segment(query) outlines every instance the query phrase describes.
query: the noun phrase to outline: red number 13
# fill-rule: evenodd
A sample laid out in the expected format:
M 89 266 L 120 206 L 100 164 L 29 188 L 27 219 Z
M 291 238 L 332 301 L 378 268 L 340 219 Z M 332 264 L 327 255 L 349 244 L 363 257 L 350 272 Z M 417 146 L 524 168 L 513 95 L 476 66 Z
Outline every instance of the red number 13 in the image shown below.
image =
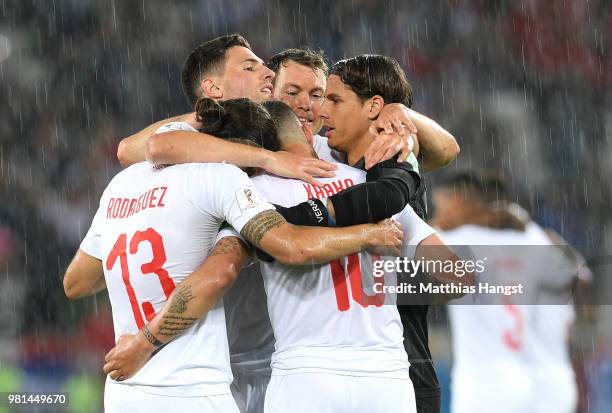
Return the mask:
M 129 254 L 137 254 L 139 246 L 144 240 L 150 242 L 153 257 L 150 262 L 141 265 L 141 271 L 142 275 L 151 274 L 156 274 L 160 282 L 167 300 L 174 290 L 175 285 L 168 272 L 162 268 L 166 261 L 166 254 L 161 235 L 151 228 L 144 231 L 137 231 L 130 240 L 129 247 Z M 130 277 L 127 260 L 127 234 L 121 234 L 116 241 L 106 261 L 106 269 L 111 270 L 119 257 L 119 259 L 122 277 L 128 296 L 138 329 L 141 329 L 144 325 L 144 321 L 138 303 L 135 292 L 130 282 Z M 150 302 L 146 301 L 141 304 L 146 320 L 149 321 L 155 316 L 155 310 Z

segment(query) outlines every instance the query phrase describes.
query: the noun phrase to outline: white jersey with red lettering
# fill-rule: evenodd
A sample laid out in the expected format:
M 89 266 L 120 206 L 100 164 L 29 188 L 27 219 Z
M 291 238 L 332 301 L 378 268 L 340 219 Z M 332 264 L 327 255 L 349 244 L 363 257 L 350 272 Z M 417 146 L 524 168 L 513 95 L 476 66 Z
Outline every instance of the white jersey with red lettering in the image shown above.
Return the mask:
M 396 283 L 395 273 L 375 278 L 373 274 L 372 255 L 361 252 L 327 264 L 305 267 L 288 266 L 277 263 L 262 263 L 262 270 L 268 302 L 268 308 L 276 340 L 275 351 L 272 358 L 273 375 L 278 375 L 305 372 L 321 372 L 345 375 L 372 376 L 407 379 L 409 363 L 403 344 L 403 331 L 396 305 L 390 305 L 384 294 L 374 292 L 373 286 L 375 282 Z M 323 188 L 318 188 L 303 182 L 266 175 L 256 176 L 253 180 L 263 198 L 280 205 L 290 207 L 314 197 L 323 199 L 347 188 L 365 181 L 365 172 L 342 164 L 337 164 L 336 177 L 322 179 Z M 420 219 L 408 205 L 396 218 L 403 226 L 406 247 L 405 253 L 413 256 L 416 245 L 435 231 Z
M 176 285 L 201 265 L 213 244 L 220 226 L 224 219 L 239 231 L 254 215 L 274 207 L 259 198 L 256 189 L 246 174 L 233 165 L 219 164 L 185 164 L 156 169 L 149 163 L 139 163 L 128 168 L 114 177 L 102 195 L 100 206 L 89 231 L 81 245 L 84 252 L 101 260 L 112 308 L 116 340 L 121 334 L 134 334 L 163 307 Z M 203 396 L 228 393 L 231 377 L 223 302 L 219 302 L 200 320 L 182 335 L 160 349 L 142 369 L 131 378 L 117 383 L 146 389 L 149 393 L 182 396 Z
M 531 336 L 539 305 L 515 305 L 511 297 L 495 295 L 489 305 L 475 305 L 465 302 L 469 297 L 457 301 L 448 306 L 452 333 L 453 360 L 451 409 L 453 413 L 494 411 L 511 413 L 532 411 L 537 395 L 537 389 L 532 367 L 533 343 Z M 534 254 L 524 254 L 525 249 L 491 248 L 486 246 L 512 245 L 543 246 L 550 245 L 550 240 L 542 229 L 531 223 L 524 231 L 491 229 L 483 226 L 465 225 L 440 234 L 448 245 L 472 245 L 474 250 L 479 250 L 478 257 L 488 257 L 484 273 L 479 274 L 478 283 L 482 284 L 494 280 L 495 284 L 512 284 L 519 281 L 540 280 L 548 276 L 544 253 L 553 251 L 533 248 Z M 529 299 L 522 296 L 522 304 L 528 303 Z M 535 284 L 530 283 L 530 291 Z M 557 259 L 560 254 L 553 254 Z
M 575 317 L 574 305 L 571 301 L 566 304 L 554 304 L 538 305 L 534 307 L 535 312 L 529 335 L 531 351 L 529 355 L 534 378 L 536 395 L 534 401 L 532 412 L 537 413 L 553 412 L 564 413 L 572 413 L 576 411 L 578 396 L 578 392 L 574 370 L 571 363 L 568 350 L 570 329 Z M 576 276 L 586 282 L 590 281 L 591 274 L 586 266 L 578 267 L 574 270 L 572 263 L 568 261 L 568 271 L 556 271 L 553 277 L 548 277 L 541 280 L 540 285 L 540 293 L 549 302 L 567 302 Z M 543 229 L 531 222 L 526 229 L 530 232 L 543 234 Z M 576 266 L 583 264 L 576 261 Z

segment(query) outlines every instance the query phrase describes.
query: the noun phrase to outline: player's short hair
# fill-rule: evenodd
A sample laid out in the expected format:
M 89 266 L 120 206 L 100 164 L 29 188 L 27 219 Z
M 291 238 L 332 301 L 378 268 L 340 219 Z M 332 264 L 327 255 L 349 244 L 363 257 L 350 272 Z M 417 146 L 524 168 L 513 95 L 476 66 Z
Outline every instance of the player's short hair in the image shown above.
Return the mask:
M 225 57 L 227 50 L 232 47 L 239 46 L 245 47 L 251 49 L 250 45 L 244 37 L 238 34 L 232 34 L 216 38 L 203 43 L 196 47 L 188 56 L 183 65 L 181 76 L 181 81 L 183 92 L 190 106 L 193 107 L 201 95 L 199 85 L 203 76 L 212 73 L 220 71 L 224 69 Z
M 263 107 L 268 111 L 275 123 L 277 129 L 279 142 L 282 150 L 290 145 L 300 144 L 304 149 L 309 151 L 311 156 L 316 158 L 317 157 L 316 153 L 305 137 L 300 123 L 297 117 L 291 108 L 283 102 L 271 100 L 262 103 Z
M 195 104 L 196 119 L 203 124 L 200 131 L 223 139 L 260 147 L 273 151 L 278 151 L 280 147 L 277 130 L 275 124 L 267 110 L 260 105 L 246 98 L 232 99 L 218 102 L 209 98 L 202 98 Z
M 392 58 L 381 55 L 370 55 L 364 54 L 348 59 L 342 60 L 334 64 L 329 74 L 339 76 L 343 83 L 347 85 L 355 92 L 362 102 L 376 95 L 380 96 L 384 99 L 385 103 L 401 103 L 410 108 L 413 103 L 413 95 L 412 88 L 398 62 Z
M 323 50 L 315 50 L 308 48 L 299 49 L 293 48 L 282 51 L 276 54 L 269 59 L 267 66 L 277 74 L 281 66 L 287 62 L 290 61 L 306 66 L 314 70 L 321 70 L 325 75 L 327 77 L 329 69 Z
M 467 170 L 453 173 L 446 176 L 437 184 L 437 188 L 445 188 L 454 190 L 457 194 L 473 200 L 477 200 L 486 203 L 505 201 L 509 201 L 509 195 L 507 183 L 499 171 L 491 170 L 477 171 L 475 170 Z
M 268 112 L 274 121 L 277 126 L 277 130 L 284 129 L 286 125 L 296 125 L 299 121 L 297 117 L 291 108 L 283 102 L 271 100 L 261 103 Z

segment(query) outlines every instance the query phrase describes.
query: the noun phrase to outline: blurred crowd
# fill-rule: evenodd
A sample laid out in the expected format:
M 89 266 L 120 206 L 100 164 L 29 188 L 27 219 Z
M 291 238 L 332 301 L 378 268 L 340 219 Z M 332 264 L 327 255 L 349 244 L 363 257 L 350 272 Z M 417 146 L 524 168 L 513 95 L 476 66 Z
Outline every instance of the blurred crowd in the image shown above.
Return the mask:
M 40 373 L 48 378 L 51 370 L 66 385 L 82 386 L 81 393 L 88 395 L 87 380 L 73 378 L 88 372 L 99 388 L 100 358 L 113 342 L 108 305 L 103 297 L 70 303 L 64 298 L 60 278 L 89 226 L 103 188 L 120 168 L 115 156 L 118 140 L 159 119 L 189 111 L 180 89 L 180 68 L 191 48 L 216 35 L 239 32 L 247 37 L 257 55 L 265 59 L 284 48 L 306 46 L 323 49 L 331 61 L 361 53 L 385 53 L 398 59 L 415 89 L 415 109 L 432 117 L 455 135 L 463 151 L 450 169 L 493 167 L 503 171 L 518 199 L 542 225 L 555 229 L 588 258 L 604 264 L 594 268 L 598 302 L 612 303 L 612 283 L 607 276 L 612 239 L 611 179 L 612 167 L 612 5 L 604 0 L 504 0 L 386 1 L 214 0 L 93 0 L 1 1 L 0 11 L 0 277 L 0 387 Z M 578 328 L 593 349 L 612 337 L 611 307 L 599 307 Z M 606 359 L 604 344 L 593 357 Z M 441 171 L 427 177 L 432 187 Z M 8 365 L 22 369 L 10 372 Z

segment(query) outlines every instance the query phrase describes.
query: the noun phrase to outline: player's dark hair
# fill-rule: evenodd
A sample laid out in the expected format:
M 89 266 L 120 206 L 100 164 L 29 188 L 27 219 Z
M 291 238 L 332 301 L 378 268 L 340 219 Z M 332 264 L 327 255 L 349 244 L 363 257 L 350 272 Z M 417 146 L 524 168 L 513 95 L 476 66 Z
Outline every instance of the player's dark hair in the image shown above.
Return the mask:
M 291 108 L 283 102 L 271 100 L 262 103 L 263 107 L 267 110 L 275 123 L 281 148 L 285 148 L 289 145 L 300 145 L 306 154 L 315 158 L 317 157 L 316 153 L 305 137 L 300 123 L 297 117 Z
M 315 50 L 308 48 L 304 48 L 302 49 L 288 49 L 278 53 L 270 58 L 267 65 L 270 69 L 277 73 L 282 65 L 289 61 L 293 61 L 297 63 L 308 67 L 314 70 L 321 70 L 327 77 L 329 69 L 323 50 Z
M 389 57 L 380 55 L 361 55 L 348 59 L 342 60 L 334 64 L 329 75 L 336 75 L 358 95 L 362 102 L 376 95 L 380 96 L 384 99 L 385 103 L 401 103 L 410 108 L 413 103 L 413 94 L 411 85 L 407 80 L 404 72 L 399 65 L 397 61 Z
M 280 147 L 276 126 L 269 113 L 260 105 L 246 98 L 233 99 L 217 102 L 209 98 L 204 98 L 197 101 L 195 108 L 197 120 L 203 124 L 200 131 L 220 138 L 261 147 L 273 151 L 278 151 Z
M 274 121 L 277 125 L 277 129 L 284 127 L 284 125 L 290 122 L 296 123 L 295 121 L 299 122 L 297 117 L 291 108 L 283 102 L 271 100 L 262 103 L 263 106 L 268 112 Z
M 193 107 L 201 95 L 199 88 L 200 81 L 204 75 L 224 69 L 226 51 L 231 47 L 240 46 L 251 49 L 247 40 L 239 34 L 232 34 L 213 39 L 203 43 L 196 47 L 190 54 L 184 62 L 181 75 L 181 80 L 183 92 L 190 106 Z
M 509 196 L 507 184 L 502 176 L 498 171 L 490 170 L 481 171 L 470 170 L 466 171 L 462 171 L 450 174 L 443 178 L 437 185 L 438 187 L 453 189 L 459 193 L 472 198 L 476 196 L 481 202 L 488 203 L 503 201 L 508 201 Z

